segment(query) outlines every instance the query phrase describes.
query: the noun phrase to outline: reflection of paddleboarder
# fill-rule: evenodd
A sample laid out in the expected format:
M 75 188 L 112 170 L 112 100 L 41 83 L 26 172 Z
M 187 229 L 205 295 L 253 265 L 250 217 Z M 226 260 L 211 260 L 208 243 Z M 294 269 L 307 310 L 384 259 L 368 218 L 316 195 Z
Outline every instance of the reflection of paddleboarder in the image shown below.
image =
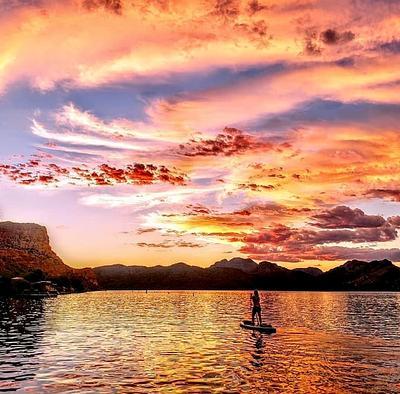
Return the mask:
M 257 316 L 258 324 L 260 325 L 262 324 L 261 311 L 260 298 L 258 290 L 254 290 L 254 292 L 251 296 L 252 306 L 252 323 L 254 326 L 255 320 L 255 316 Z

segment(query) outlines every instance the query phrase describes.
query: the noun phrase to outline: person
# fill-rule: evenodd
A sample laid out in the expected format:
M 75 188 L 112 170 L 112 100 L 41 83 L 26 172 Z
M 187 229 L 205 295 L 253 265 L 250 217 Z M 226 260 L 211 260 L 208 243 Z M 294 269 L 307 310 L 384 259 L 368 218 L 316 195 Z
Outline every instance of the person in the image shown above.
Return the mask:
M 262 323 L 261 313 L 261 309 L 260 298 L 259 293 L 257 289 L 255 289 L 253 294 L 251 295 L 252 307 L 252 322 L 253 326 L 255 322 L 255 318 L 257 315 L 258 324 L 261 325 Z

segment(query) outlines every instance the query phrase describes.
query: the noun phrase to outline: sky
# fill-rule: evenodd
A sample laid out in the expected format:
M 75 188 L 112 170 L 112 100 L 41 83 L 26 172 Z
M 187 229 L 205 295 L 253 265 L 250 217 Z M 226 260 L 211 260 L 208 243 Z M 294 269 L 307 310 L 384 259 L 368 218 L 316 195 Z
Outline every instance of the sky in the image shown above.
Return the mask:
M 400 2 L 393 0 L 264 0 L 159 0 L 155 1 L 93 0 L 0 0 L 0 219 L 46 225 L 53 248 L 70 266 L 79 267 L 112 264 L 166 265 L 181 261 L 205 267 L 220 259 L 239 256 L 274 262 L 287 267 L 314 266 L 325 270 L 351 259 L 370 260 L 387 258 L 400 263 Z

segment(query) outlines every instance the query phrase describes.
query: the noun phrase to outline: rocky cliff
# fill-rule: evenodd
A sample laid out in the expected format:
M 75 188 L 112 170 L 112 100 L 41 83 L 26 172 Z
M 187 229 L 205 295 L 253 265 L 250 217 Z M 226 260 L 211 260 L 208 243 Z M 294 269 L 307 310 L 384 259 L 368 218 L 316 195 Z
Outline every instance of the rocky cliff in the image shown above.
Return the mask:
M 25 277 L 30 275 L 37 270 L 41 271 L 46 278 L 51 279 L 63 278 L 67 283 L 79 284 L 79 290 L 92 289 L 97 287 L 97 281 L 96 277 L 91 269 L 74 269 L 63 263 L 63 262 L 52 249 L 50 245 L 49 238 L 46 228 L 37 224 L 27 223 L 0 222 L 0 276 L 8 278 L 19 276 Z
M 24 276 L 35 270 L 40 270 L 52 277 L 64 275 L 71 273 L 74 270 L 62 262 L 62 261 L 51 248 L 46 228 L 37 224 L 25 223 L 1 222 L 0 225 L 0 274 L 4 276 Z

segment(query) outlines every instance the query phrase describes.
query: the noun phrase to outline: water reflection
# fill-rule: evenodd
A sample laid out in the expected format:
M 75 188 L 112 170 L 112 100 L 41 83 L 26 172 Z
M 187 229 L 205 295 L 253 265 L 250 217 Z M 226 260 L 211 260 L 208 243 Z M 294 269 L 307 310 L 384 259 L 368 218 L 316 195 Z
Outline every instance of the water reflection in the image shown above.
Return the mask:
M 249 292 L 187 292 L 127 292 L 104 292 L 70 295 L 47 301 L 32 301 L 26 300 L 0 301 L 1 324 L 0 343 L 0 389 L 36 392 L 75 392 L 202 393 L 317 392 L 335 393 L 340 392 L 395 392 L 400 390 L 400 295 L 395 293 L 331 293 L 273 292 L 262 295 L 264 318 L 278 328 L 277 334 L 270 335 L 239 329 L 239 322 L 250 314 Z
M 18 389 L 20 381 L 33 379 L 38 366 L 38 362 L 37 358 L 40 354 L 40 343 L 43 337 L 44 333 L 43 325 L 44 321 L 44 300 L 0 299 L 0 391 L 12 391 Z

